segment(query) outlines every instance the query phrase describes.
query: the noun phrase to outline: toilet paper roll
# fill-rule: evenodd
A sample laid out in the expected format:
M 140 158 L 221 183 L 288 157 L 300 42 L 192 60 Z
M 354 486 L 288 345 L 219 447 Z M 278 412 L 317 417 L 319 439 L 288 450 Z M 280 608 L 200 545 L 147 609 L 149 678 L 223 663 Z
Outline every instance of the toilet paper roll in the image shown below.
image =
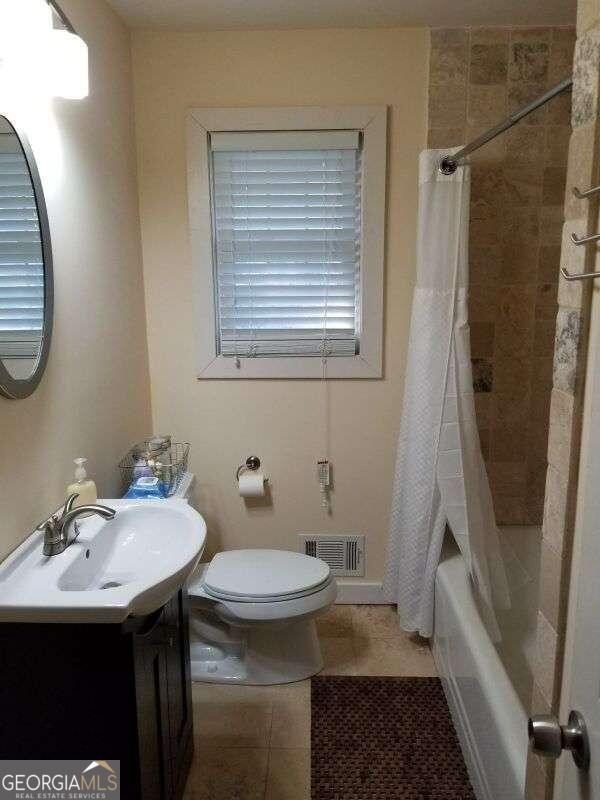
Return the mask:
M 240 474 L 238 481 L 240 496 L 248 498 L 261 497 L 265 495 L 265 478 L 263 472 L 259 470 L 260 471 L 247 471 Z

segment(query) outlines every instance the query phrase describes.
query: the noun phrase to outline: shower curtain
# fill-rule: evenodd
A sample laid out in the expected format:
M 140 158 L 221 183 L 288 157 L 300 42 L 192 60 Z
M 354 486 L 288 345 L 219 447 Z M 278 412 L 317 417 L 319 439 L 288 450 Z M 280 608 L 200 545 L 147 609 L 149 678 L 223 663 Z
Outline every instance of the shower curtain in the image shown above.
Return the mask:
M 448 524 L 460 549 L 478 595 L 493 620 L 493 608 L 508 607 L 508 592 L 488 480 L 481 452 L 475 416 L 467 308 L 470 167 L 460 166 L 452 176 L 441 175 L 437 161 L 449 151 L 428 150 L 421 153 L 419 175 L 419 203 L 416 286 L 414 291 L 402 416 L 398 444 L 384 585 L 385 598 L 397 604 L 401 627 L 428 637 L 432 634 L 435 573 L 440 556 L 445 529 Z

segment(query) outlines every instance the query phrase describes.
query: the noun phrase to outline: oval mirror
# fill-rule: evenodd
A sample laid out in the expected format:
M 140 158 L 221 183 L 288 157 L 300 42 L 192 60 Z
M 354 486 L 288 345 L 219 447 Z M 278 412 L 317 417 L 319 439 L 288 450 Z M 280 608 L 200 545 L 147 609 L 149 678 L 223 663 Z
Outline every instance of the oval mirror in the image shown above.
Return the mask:
M 34 391 L 41 379 L 47 360 L 51 336 L 53 308 L 53 284 L 51 242 L 47 215 L 41 182 L 35 161 L 26 137 L 16 129 L 6 117 L 0 115 L 0 393 L 12 399 L 27 397 Z

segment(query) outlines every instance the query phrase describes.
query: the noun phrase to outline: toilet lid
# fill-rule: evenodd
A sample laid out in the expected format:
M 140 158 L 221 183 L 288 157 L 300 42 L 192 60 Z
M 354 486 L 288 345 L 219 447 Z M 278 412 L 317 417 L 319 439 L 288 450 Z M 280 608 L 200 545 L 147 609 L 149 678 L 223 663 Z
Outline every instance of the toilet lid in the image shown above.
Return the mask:
M 289 551 L 255 549 L 222 552 L 216 555 L 211 562 L 204 576 L 204 588 L 210 594 L 217 597 L 235 600 L 242 602 L 277 600 L 311 593 L 317 590 L 330 580 L 330 567 L 320 559 Z

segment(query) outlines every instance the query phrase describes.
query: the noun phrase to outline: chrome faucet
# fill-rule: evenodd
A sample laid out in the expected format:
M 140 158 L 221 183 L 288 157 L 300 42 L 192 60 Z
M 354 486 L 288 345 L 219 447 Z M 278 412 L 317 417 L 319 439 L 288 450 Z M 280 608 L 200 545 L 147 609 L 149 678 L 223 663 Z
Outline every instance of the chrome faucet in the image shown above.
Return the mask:
M 79 529 L 73 538 L 69 540 L 69 530 L 71 523 L 75 521 L 78 516 L 85 514 L 97 514 L 108 520 L 115 518 L 116 511 L 109 507 L 97 504 L 84 505 L 73 508 L 74 503 L 79 495 L 75 493 L 68 497 L 65 503 L 44 522 L 35 529 L 44 532 L 43 555 L 48 556 L 53 556 L 61 553 L 76 540 L 79 534 Z

